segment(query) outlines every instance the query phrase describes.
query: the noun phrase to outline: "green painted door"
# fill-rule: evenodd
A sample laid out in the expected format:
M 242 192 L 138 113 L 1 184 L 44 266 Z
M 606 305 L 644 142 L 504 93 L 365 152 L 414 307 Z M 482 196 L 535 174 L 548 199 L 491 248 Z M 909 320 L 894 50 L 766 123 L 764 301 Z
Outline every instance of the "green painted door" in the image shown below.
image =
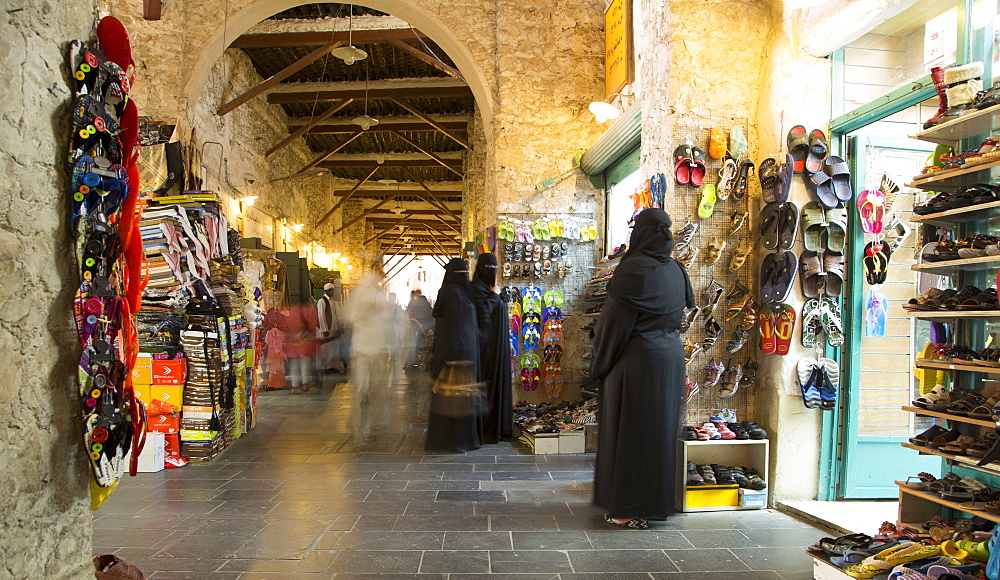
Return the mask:
M 917 273 L 910 268 L 917 258 L 914 246 L 917 234 L 915 227 L 891 257 L 887 281 L 880 288 L 889 301 L 885 337 L 864 337 L 865 306 L 869 290 L 862 263 L 864 247 L 874 236 L 862 233 L 856 199 L 865 189 L 877 189 L 884 175 L 901 187 L 892 208 L 902 222 L 907 223 L 912 214 L 915 190 L 904 187 L 926 164 L 934 145 L 910 139 L 895 139 L 852 133 L 848 138 L 855 196 L 850 209 L 850 242 L 848 246 L 848 278 L 844 300 L 844 322 L 847 327 L 847 340 L 842 355 L 843 412 L 841 417 L 839 498 L 894 498 L 899 496 L 893 481 L 924 471 L 939 473 L 942 461 L 936 456 L 921 456 L 917 452 L 901 447 L 900 443 L 931 425 L 929 420 L 900 409 L 919 394 L 912 370 L 915 354 L 928 340 L 929 324 L 907 317 L 900 305 L 916 295 Z

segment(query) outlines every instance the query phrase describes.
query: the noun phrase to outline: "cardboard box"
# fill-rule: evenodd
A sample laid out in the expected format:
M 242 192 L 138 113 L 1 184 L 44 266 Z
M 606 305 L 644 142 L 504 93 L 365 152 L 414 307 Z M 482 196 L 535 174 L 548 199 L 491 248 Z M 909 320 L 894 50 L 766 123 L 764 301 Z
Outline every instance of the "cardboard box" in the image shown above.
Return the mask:
M 133 383 L 133 390 L 137 399 L 143 403 L 144 405 L 148 405 L 151 400 L 150 397 L 150 385 L 141 385 Z
M 763 490 L 760 491 L 740 488 L 739 493 L 739 504 L 741 508 L 767 508 L 767 492 Z
M 183 385 L 173 386 L 175 385 L 164 385 L 154 384 L 149 387 L 149 400 L 159 400 L 179 408 L 182 406 L 183 389 Z
M 565 453 L 570 454 L 585 453 L 585 435 L 583 430 L 577 431 L 568 431 L 559 433 L 558 451 L 561 455 Z
M 686 508 L 731 507 L 735 507 L 739 506 L 739 489 L 737 485 L 713 485 L 693 486 L 686 488 Z
M 152 360 L 152 384 L 157 385 L 184 385 L 187 373 L 186 359 L 181 359 L 177 360 Z
M 139 457 L 137 468 L 137 472 L 150 473 L 155 473 L 163 470 L 165 458 L 164 435 L 158 432 L 152 432 L 147 434 L 145 444 Z
M 519 440 L 527 444 L 534 454 L 559 454 L 559 433 L 554 433 L 534 434 L 523 430 Z
M 195 441 L 211 441 L 216 438 L 219 432 L 217 431 L 209 431 L 191 430 L 185 429 L 180 432 L 180 439 L 182 442 Z
M 179 432 L 180 413 L 170 413 L 168 414 L 151 414 L 147 415 L 147 431 L 173 434 Z
M 209 406 L 184 406 L 182 410 L 185 418 L 191 420 L 210 420 L 213 415 L 213 408 Z M 215 410 L 219 411 L 219 406 L 215 405 Z
M 164 434 L 165 448 L 165 455 L 171 455 L 180 456 L 180 439 L 178 433 L 171 434 Z
M 133 386 L 148 385 L 152 384 L 152 360 L 151 355 L 146 355 L 140 354 L 136 360 L 135 364 L 131 372 L 131 377 Z

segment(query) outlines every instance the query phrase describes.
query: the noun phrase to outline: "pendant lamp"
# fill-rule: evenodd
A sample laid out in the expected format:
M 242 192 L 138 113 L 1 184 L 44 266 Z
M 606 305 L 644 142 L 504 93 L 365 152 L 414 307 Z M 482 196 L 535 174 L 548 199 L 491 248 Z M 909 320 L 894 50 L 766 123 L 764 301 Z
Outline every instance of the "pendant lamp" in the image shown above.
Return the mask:
M 334 57 L 342 59 L 346 65 L 352 65 L 357 61 L 366 59 L 368 55 L 365 51 L 353 46 L 352 41 L 353 17 L 353 3 L 349 7 L 349 41 L 347 46 L 341 46 L 330 52 Z

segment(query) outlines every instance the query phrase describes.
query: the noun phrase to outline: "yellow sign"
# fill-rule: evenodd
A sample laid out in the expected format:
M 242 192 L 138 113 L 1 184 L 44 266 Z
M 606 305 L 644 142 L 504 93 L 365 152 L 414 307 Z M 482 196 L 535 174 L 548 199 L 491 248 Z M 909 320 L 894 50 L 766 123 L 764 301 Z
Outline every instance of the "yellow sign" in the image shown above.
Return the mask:
M 605 97 L 620 91 L 627 84 L 632 81 L 633 66 L 632 59 L 632 33 L 630 0 L 613 0 L 605 13 Z

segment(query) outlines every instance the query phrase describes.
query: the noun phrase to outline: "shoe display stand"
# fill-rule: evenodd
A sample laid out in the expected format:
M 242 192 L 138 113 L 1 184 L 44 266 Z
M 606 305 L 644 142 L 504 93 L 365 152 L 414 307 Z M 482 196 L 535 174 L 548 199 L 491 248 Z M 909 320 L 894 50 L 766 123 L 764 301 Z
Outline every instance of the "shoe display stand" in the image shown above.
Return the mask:
M 685 485 L 687 461 L 693 461 L 697 464 L 716 464 L 728 466 L 744 466 L 754 469 L 765 482 L 769 482 L 769 439 L 750 440 L 679 441 L 679 449 L 680 467 L 678 471 L 678 478 L 676 504 L 678 510 L 685 512 L 731 511 L 735 510 L 758 509 L 767 505 L 766 500 L 761 507 L 740 507 L 739 489 L 738 485 L 712 485 L 690 486 Z M 768 493 L 766 489 L 758 493 Z
M 730 267 L 734 258 L 741 250 L 756 249 L 757 217 L 760 201 L 759 180 L 752 174 L 747 181 L 747 191 L 740 199 L 733 193 L 725 200 L 717 199 L 710 217 L 700 218 L 698 213 L 706 184 L 721 188 L 720 172 L 725 160 L 705 155 L 706 172 L 702 187 L 677 184 L 673 171 L 666 173 L 667 181 L 673 184 L 673 195 L 667 211 L 672 216 L 676 242 L 675 257 L 681 259 L 685 253 L 677 234 L 688 220 L 699 228 L 691 238 L 690 248 L 698 253 L 687 269 L 697 304 L 701 309 L 688 330 L 681 335 L 686 344 L 706 345 L 706 318 L 705 312 L 708 301 L 704 293 L 715 281 L 725 289 L 711 315 L 723 328 L 713 344 L 705 347 L 688 361 L 687 370 L 691 381 L 700 385 L 699 391 L 685 405 L 682 424 L 692 425 L 706 422 L 722 408 L 735 410 L 739 421 L 753 420 L 752 384 L 741 380 L 737 392 L 726 398 L 720 398 L 728 372 L 732 367 L 741 369 L 756 358 L 756 325 L 749 330 L 750 336 L 735 353 L 728 353 L 727 348 L 741 322 L 739 311 L 730 318 L 728 294 L 739 284 L 746 288 L 760 306 L 756 269 L 751 255 L 735 270 Z M 708 151 L 713 128 L 720 128 L 727 137 L 736 126 L 749 136 L 749 124 L 745 118 L 688 115 L 679 119 L 672 132 L 673 142 L 678 145 L 688 141 Z M 705 367 L 713 358 L 727 368 L 716 386 L 704 385 Z M 731 232 L 733 214 L 745 211 L 749 216 L 735 233 Z M 718 251 L 718 259 L 709 264 L 712 251 Z
M 918 527 L 932 517 L 942 515 L 942 509 L 947 508 L 1000 523 L 1000 516 L 983 510 L 964 507 L 959 503 L 943 499 L 936 493 L 915 488 L 902 481 L 895 481 L 899 488 L 899 508 L 898 523 Z M 973 113 L 917 133 L 916 139 L 949 146 L 960 151 L 961 140 L 995 131 L 1000 125 L 1000 105 Z M 953 324 L 953 343 L 983 341 L 983 323 L 1000 320 L 1000 310 L 906 310 L 910 318 Z M 930 225 L 955 231 L 954 239 L 974 234 L 977 222 L 1000 216 L 1000 202 L 991 202 L 910 217 L 909 221 L 917 227 Z M 986 397 L 996 381 L 990 377 L 1000 375 L 1000 367 L 985 363 L 956 360 L 916 359 L 916 368 L 950 371 L 953 385 L 958 384 L 981 391 Z M 999 160 L 975 164 L 968 167 L 933 174 L 929 177 L 918 176 L 906 186 L 932 192 L 954 191 L 962 186 L 989 181 L 993 175 L 992 168 L 1000 165 Z M 916 272 L 953 276 L 956 289 L 966 285 L 970 276 L 982 276 L 986 271 L 1000 266 L 1000 256 L 990 256 L 933 262 L 913 265 L 911 269 Z M 964 434 L 978 436 L 997 427 L 993 420 L 979 419 L 904 405 L 901 410 L 918 415 L 948 420 L 947 426 L 960 428 Z M 979 457 L 953 454 L 903 441 L 902 446 L 922 454 L 940 456 L 949 466 L 962 468 L 993 476 L 1000 476 L 1000 465 L 993 463 L 978 467 Z M 990 281 L 977 286 L 984 288 L 994 285 Z
M 593 215 L 580 213 L 505 213 L 498 218 L 500 224 L 509 224 L 515 240 L 497 239 L 496 254 L 500 260 L 498 282 L 502 289 L 501 295 L 509 304 L 509 330 L 511 334 L 514 399 L 538 403 L 544 400 L 562 400 L 565 385 L 579 383 L 575 365 L 565 365 L 569 357 L 577 357 L 583 342 L 566 320 L 571 305 L 578 304 L 581 290 L 589 274 L 584 266 L 590 262 L 596 229 Z M 540 292 L 536 299 L 523 295 L 526 288 L 537 288 Z M 533 308 L 538 317 L 538 323 L 528 323 L 527 318 Z M 550 231 L 549 223 L 556 227 L 555 232 Z

